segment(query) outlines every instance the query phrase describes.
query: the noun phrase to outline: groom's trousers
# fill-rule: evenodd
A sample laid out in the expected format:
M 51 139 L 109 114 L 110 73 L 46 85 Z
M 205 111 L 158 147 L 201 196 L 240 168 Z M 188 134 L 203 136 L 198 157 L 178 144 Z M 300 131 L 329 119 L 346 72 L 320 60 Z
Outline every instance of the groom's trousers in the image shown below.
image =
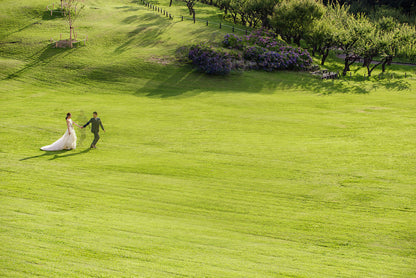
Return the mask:
M 94 139 L 91 145 L 91 146 L 95 146 L 96 144 L 100 138 L 99 133 L 97 132 L 92 133 L 94 134 Z

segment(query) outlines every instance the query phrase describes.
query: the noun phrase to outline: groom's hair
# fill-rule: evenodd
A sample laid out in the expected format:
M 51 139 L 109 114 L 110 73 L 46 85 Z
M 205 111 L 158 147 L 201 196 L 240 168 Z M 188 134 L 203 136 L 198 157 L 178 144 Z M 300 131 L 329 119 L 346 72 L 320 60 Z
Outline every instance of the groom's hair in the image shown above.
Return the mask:
M 98 113 L 94 111 L 93 114 L 98 115 Z

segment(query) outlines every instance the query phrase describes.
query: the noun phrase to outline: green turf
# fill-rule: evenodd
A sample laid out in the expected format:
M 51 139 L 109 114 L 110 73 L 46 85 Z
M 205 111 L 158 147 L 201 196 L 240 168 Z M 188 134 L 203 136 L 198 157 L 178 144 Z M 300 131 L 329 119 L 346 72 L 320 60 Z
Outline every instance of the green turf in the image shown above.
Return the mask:
M 41 0 L 22 1 L 2 0 L 0 6 L 0 277 L 378 277 L 416 277 L 415 173 L 416 157 L 416 92 L 415 67 L 391 66 L 388 73 L 394 78 L 368 80 L 361 75 L 366 71 L 355 65 L 353 78 L 323 82 L 304 73 L 278 72 L 274 73 L 252 72 L 234 73 L 227 77 L 208 77 L 178 63 L 173 58 L 177 46 L 203 40 L 219 40 L 224 32 L 213 27 L 167 19 L 130 0 L 91 0 L 77 24 L 79 32 L 90 37 L 87 46 L 66 51 L 48 47 L 49 39 L 67 31 L 61 18 L 51 18 L 44 11 L 49 2 Z M 88 130 L 77 130 L 78 148 L 72 151 L 43 152 L 38 149 L 59 138 L 65 130 L 65 114 L 71 111 L 76 122 L 85 123 L 94 109 L 98 111 L 106 129 L 96 151 L 87 149 L 93 136 Z M 326 67 L 338 71 L 343 64 L 331 58 Z M 206 18 L 217 13 L 211 8 L 205 8 Z

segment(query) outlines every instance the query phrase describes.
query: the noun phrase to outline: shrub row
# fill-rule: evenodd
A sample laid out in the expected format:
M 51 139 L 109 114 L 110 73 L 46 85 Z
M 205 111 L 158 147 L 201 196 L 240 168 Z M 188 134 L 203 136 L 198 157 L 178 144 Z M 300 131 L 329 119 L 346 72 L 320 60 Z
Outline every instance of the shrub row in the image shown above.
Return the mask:
M 195 65 L 203 72 L 208 74 L 223 75 L 227 74 L 234 69 L 259 69 L 268 71 L 279 70 L 307 70 L 312 64 L 312 59 L 309 53 L 304 49 L 287 45 L 284 41 L 279 40 L 275 33 L 268 30 L 262 29 L 245 36 L 238 36 L 234 34 L 226 34 L 223 41 L 223 46 L 228 49 L 232 49 L 236 54 L 231 54 L 222 50 L 217 50 L 205 44 L 200 44 L 192 46 L 189 51 L 188 57 L 194 65 Z

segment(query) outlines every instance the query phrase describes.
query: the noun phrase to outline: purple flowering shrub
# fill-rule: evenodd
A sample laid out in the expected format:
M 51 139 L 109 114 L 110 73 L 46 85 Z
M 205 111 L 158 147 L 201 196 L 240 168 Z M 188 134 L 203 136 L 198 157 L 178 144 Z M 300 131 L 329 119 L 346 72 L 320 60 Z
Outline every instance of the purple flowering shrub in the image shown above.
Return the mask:
M 223 45 L 225 48 L 242 50 L 246 47 L 256 45 L 266 48 L 270 50 L 274 50 L 276 48 L 287 45 L 284 41 L 280 40 L 274 32 L 263 28 L 252 32 L 248 35 L 243 36 L 239 36 L 234 34 L 228 34 L 224 36 Z
M 265 29 L 259 29 L 245 36 L 240 36 L 233 34 L 226 34 L 222 43 L 223 47 L 228 49 L 227 52 L 215 50 L 211 47 L 204 44 L 195 45 L 190 48 L 188 58 L 202 71 L 209 74 L 224 75 L 235 69 L 260 69 L 268 71 L 279 70 L 307 70 L 312 64 L 312 59 L 308 51 L 301 48 L 291 46 L 279 39 L 277 35 L 272 31 Z
M 271 51 L 265 48 L 257 46 L 253 46 L 245 49 L 244 52 L 244 59 L 249 61 L 256 62 L 257 68 L 269 71 L 276 70 L 305 70 L 309 68 L 312 64 L 312 59 L 307 51 L 300 48 L 293 47 L 289 46 L 283 46 L 276 50 L 278 51 Z
M 226 48 L 231 49 L 235 49 L 242 50 L 246 45 L 246 40 L 244 37 L 240 37 L 234 34 L 228 34 L 224 36 L 223 45 Z
M 262 55 L 268 51 L 267 49 L 256 45 L 255 46 L 251 46 L 244 49 L 243 54 L 244 59 L 250 61 L 258 62 L 260 55 Z
M 192 64 L 196 65 L 201 71 L 208 74 L 219 75 L 224 75 L 230 73 L 232 66 L 232 57 L 227 53 L 215 50 L 207 45 L 199 44 L 200 45 L 195 45 L 190 48 L 189 52 L 188 57 L 192 62 Z

